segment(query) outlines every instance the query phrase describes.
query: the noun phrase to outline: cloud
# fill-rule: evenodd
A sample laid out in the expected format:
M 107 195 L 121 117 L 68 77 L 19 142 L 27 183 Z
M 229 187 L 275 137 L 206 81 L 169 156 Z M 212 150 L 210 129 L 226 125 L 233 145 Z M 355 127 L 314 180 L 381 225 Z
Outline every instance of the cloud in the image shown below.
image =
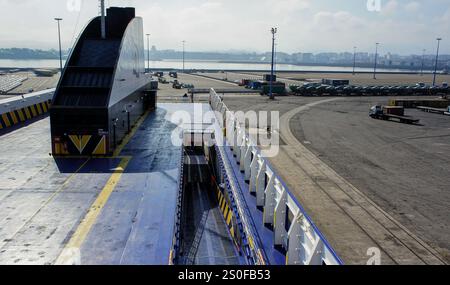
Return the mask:
M 137 14 L 144 18 L 144 30 L 151 34 L 151 44 L 160 49 L 181 49 L 181 40 L 187 40 L 186 50 L 242 50 L 264 52 L 270 50 L 270 28 L 274 26 L 278 27 L 277 39 L 279 51 L 293 52 L 341 51 L 350 50 L 356 44 L 360 50 L 372 51 L 375 41 L 381 41 L 383 50 L 404 53 L 413 53 L 429 47 L 425 43 L 434 44 L 433 38 L 450 34 L 450 11 L 447 0 L 427 0 L 430 4 L 417 0 L 382 0 L 383 4 L 381 13 L 368 13 L 366 9 L 366 1 L 358 0 L 337 1 L 329 0 L 168 0 L 109 0 L 110 5 L 135 6 Z M 52 19 L 57 16 L 64 18 L 62 24 L 63 48 L 69 47 L 73 35 L 77 35 L 86 22 L 98 13 L 97 1 L 83 0 L 83 6 L 80 13 L 67 10 L 66 0 L 21 0 L 0 0 L 0 25 L 5 28 L 0 29 L 0 47 L 21 46 L 39 48 L 57 48 L 56 22 Z M 443 52 L 448 52 L 448 46 L 443 43 Z
M 303 10 L 305 10 L 311 7 L 311 3 L 310 0 L 266 0 L 264 4 L 268 9 L 272 10 L 273 13 L 279 15 L 284 15 L 284 16 Z
M 421 4 L 420 3 L 416 1 L 413 1 L 408 3 L 405 5 L 405 9 L 408 13 L 409 12 L 413 13 L 419 11 L 421 7 Z
M 386 16 L 390 16 L 396 13 L 398 8 L 399 8 L 399 3 L 395 0 L 390 0 L 383 6 L 381 10 L 381 14 Z

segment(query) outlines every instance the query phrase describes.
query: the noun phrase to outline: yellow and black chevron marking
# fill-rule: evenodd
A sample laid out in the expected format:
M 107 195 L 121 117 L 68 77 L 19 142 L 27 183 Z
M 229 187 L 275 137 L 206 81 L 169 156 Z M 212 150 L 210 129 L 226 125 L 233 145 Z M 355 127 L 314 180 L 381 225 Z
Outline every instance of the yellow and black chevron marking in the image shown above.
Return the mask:
M 0 130 L 4 129 L 25 123 L 27 121 L 45 114 L 48 113 L 50 106 L 50 101 L 46 101 L 44 102 L 19 109 L 5 113 L 0 115 Z
M 62 138 L 58 137 L 53 139 L 53 153 L 55 156 L 62 155 L 74 155 L 99 156 L 103 156 L 108 154 L 108 149 L 106 136 L 92 135 L 69 135 Z
M 232 237 L 236 243 L 236 244 L 240 244 L 240 243 L 237 236 L 235 235 L 237 234 L 235 228 L 232 209 L 230 207 L 228 200 L 223 194 L 219 188 L 217 186 L 217 196 L 221 212 L 225 220 L 229 230 Z

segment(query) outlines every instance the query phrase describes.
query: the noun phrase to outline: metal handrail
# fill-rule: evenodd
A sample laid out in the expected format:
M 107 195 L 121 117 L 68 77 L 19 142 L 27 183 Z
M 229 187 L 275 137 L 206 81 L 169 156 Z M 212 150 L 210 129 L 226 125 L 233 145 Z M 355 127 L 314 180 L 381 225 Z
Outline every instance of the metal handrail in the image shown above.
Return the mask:
M 319 238 L 323 242 L 324 246 L 330 252 L 334 259 L 336 264 L 342 265 L 343 262 L 336 253 L 319 229 L 315 224 L 304 208 L 298 200 L 292 193 L 289 189 L 286 184 L 276 173 L 270 162 L 261 155 L 261 151 L 253 141 L 246 131 L 246 129 L 242 130 L 242 126 L 238 124 L 236 126 L 237 132 L 243 132 L 243 141 L 248 142 L 247 146 L 251 148 L 256 157 L 259 161 L 263 161 L 266 165 L 266 174 L 269 170 L 274 176 L 278 186 L 279 184 L 282 188 L 282 191 L 286 191 L 287 194 L 292 201 L 294 201 L 295 205 Z M 228 107 L 225 104 L 220 96 L 216 93 L 214 89 L 211 89 L 210 94 L 210 105 L 214 111 L 225 111 L 225 113 L 229 111 Z M 231 115 L 230 119 L 235 120 L 236 118 L 230 112 L 229 114 Z M 220 104 L 222 110 L 216 110 L 216 108 Z M 227 123 L 222 127 L 227 127 Z

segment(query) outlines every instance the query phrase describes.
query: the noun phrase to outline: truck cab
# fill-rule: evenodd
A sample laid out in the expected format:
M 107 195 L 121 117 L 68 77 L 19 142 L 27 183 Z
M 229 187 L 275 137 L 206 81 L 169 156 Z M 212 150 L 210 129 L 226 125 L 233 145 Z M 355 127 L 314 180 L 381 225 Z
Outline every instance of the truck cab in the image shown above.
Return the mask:
M 369 116 L 373 118 L 377 118 L 383 115 L 383 107 L 380 105 L 376 105 L 372 107 L 371 108 L 369 112 Z

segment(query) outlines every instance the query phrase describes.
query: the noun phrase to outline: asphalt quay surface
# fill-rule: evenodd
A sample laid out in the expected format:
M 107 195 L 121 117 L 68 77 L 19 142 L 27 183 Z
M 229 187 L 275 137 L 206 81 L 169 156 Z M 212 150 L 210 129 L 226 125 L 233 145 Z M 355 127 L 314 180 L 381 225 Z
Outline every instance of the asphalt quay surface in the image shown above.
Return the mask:
M 230 110 L 255 111 L 277 110 L 281 114 L 281 150 L 278 157 L 271 159 L 272 164 L 298 198 L 337 252 L 346 264 L 364 264 L 367 260 L 367 250 L 372 247 L 382 249 L 382 264 L 436 264 L 448 262 L 448 196 L 446 191 L 448 183 L 448 134 L 449 128 L 448 117 L 408 109 L 405 113 L 421 119 L 421 125 L 416 126 L 371 119 L 368 115 L 368 108 L 378 103 L 386 104 L 390 97 L 325 98 L 287 96 L 271 102 L 266 97 L 252 98 L 237 98 L 223 97 Z

